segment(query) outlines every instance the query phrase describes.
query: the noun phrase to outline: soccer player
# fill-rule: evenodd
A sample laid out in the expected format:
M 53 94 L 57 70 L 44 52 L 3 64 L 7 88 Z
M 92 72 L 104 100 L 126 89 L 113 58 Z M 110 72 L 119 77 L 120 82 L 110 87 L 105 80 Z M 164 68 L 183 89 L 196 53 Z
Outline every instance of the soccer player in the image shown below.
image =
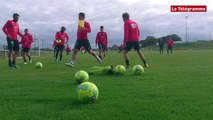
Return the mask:
M 119 53 L 123 52 L 124 46 L 122 43 L 119 47 Z
M 83 45 L 80 49 L 81 53 L 85 53 L 85 49 Z
M 174 45 L 173 41 L 170 36 L 169 38 L 168 36 L 167 45 L 167 54 L 169 54 L 169 50 L 172 55 L 173 44 Z
M 126 65 L 127 70 L 128 69 L 130 64 L 129 63 L 129 58 L 128 53 L 132 48 L 133 47 L 137 52 L 141 60 L 143 61 L 144 67 L 148 67 L 148 64 L 147 64 L 144 56 L 142 52 L 140 52 L 139 41 L 140 32 L 138 26 L 136 22 L 130 19 L 130 17 L 128 13 L 123 13 L 122 16 L 124 23 L 124 39 L 123 43 L 124 45 L 124 49 L 123 53 Z
M 164 43 L 161 37 L 158 41 L 159 46 L 159 50 L 160 54 L 163 54 L 163 49 Z
M 19 46 L 18 37 L 17 37 L 18 35 L 22 37 L 24 37 L 24 35 L 20 33 L 19 28 L 18 20 L 19 18 L 19 14 L 15 13 L 13 15 L 13 20 L 8 20 L 5 25 L 4 25 L 2 29 L 3 31 L 7 37 L 8 51 L 9 49 L 8 56 L 8 63 L 9 67 L 14 68 L 20 68 L 20 67 L 16 65 L 16 62 L 17 56 L 19 53 Z
M 68 56 L 71 51 L 71 49 L 67 43 L 66 48 L 66 49 L 67 54 Z
M 26 55 L 28 58 L 31 65 L 32 61 L 30 54 L 31 45 L 33 41 L 33 36 L 29 33 L 28 29 L 26 29 L 24 30 L 25 34 L 24 33 L 25 38 L 21 38 L 23 39 L 18 43 L 21 44 L 22 44 L 22 55 L 24 62 L 24 64 L 27 64 Z
M 77 39 L 74 47 L 74 51 L 72 55 L 72 58 L 70 62 L 64 64 L 67 66 L 73 67 L 77 56 L 78 52 L 82 46 L 86 49 L 87 52 L 88 50 L 88 54 L 89 53 L 97 59 L 97 61 L 101 63 L 102 61 L 91 48 L 91 46 L 88 39 L 88 33 L 92 32 L 91 31 L 90 24 L 86 21 L 85 20 L 85 13 L 80 12 L 78 16 L 79 18 L 77 33 Z
M 103 59 L 105 56 L 106 51 L 108 43 L 107 34 L 107 33 L 103 31 L 104 29 L 104 27 L 102 26 L 100 26 L 100 32 L 97 33 L 96 38 L 96 47 L 98 44 L 99 50 L 99 58 L 103 60 Z
M 62 63 L 62 54 L 65 46 L 64 45 L 68 43 L 69 36 L 68 35 L 65 31 L 66 31 L 66 29 L 63 25 L 61 28 L 61 31 L 57 32 L 55 35 L 55 39 L 56 49 L 55 62 L 58 63 L 58 56 L 60 53 L 59 63 Z

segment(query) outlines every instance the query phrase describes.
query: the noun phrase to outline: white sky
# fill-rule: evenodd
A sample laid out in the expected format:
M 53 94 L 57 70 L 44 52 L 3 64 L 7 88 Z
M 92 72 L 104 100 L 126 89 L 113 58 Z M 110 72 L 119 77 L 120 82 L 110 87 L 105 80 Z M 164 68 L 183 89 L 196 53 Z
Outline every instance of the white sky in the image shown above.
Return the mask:
M 85 12 L 86 16 L 86 20 L 91 24 L 92 31 L 89 35 L 89 39 L 92 44 L 94 44 L 96 34 L 99 30 L 99 26 L 103 25 L 105 28 L 105 30 L 108 34 L 110 44 L 116 43 L 120 44 L 123 40 L 123 22 L 121 16 L 123 12 L 127 12 L 130 14 L 130 18 L 136 21 L 139 25 L 141 32 L 141 39 L 143 39 L 147 36 L 152 36 L 159 37 L 170 34 L 178 34 L 184 41 L 185 37 L 185 16 L 189 16 L 188 21 L 188 32 L 190 40 L 203 39 L 208 39 L 213 38 L 212 32 L 213 24 L 213 4 L 211 0 L 143 0 L 65 0 L 61 1 L 57 0 L 15 0 L 0 0 L 0 6 L 1 10 L 0 19 L 0 25 L 1 27 L 5 24 L 7 20 L 12 19 L 12 14 L 16 12 L 20 14 L 19 24 L 21 29 L 29 28 L 30 32 L 35 35 L 47 41 L 52 42 L 54 39 L 55 32 L 59 31 L 61 26 L 65 26 L 70 37 L 70 43 L 74 43 L 76 39 L 76 34 L 78 15 L 79 12 Z M 207 12 L 203 13 L 188 13 L 184 12 L 182 13 L 178 13 L 170 12 L 170 5 L 207 5 Z M 6 42 L 4 34 L 1 29 L 0 34 L 0 44 L 5 44 Z

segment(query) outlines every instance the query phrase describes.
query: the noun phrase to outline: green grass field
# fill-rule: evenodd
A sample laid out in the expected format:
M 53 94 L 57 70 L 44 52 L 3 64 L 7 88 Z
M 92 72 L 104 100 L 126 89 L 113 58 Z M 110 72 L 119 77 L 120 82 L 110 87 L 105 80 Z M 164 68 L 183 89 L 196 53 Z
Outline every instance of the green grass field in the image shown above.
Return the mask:
M 176 51 L 171 55 L 161 55 L 157 52 L 144 52 L 150 68 L 145 68 L 145 73 L 141 76 L 134 76 L 129 70 L 124 76 L 102 75 L 90 75 L 90 81 L 96 84 L 99 89 L 99 99 L 94 103 L 86 104 L 82 104 L 77 101 L 76 92 L 77 85 L 73 79 L 74 74 L 79 70 L 87 70 L 93 66 L 102 66 L 124 64 L 124 62 L 122 54 L 111 52 L 108 53 L 106 58 L 102 64 L 97 63 L 93 57 L 87 54 L 79 54 L 77 59 L 76 66 L 72 68 L 67 67 L 63 64 L 55 64 L 54 61 L 53 56 L 47 55 L 33 59 L 33 64 L 24 65 L 22 59 L 18 59 L 17 64 L 22 68 L 18 69 L 12 69 L 8 68 L 6 59 L 0 59 L 0 120 L 213 120 L 213 114 L 213 50 L 197 50 L 189 51 Z M 130 63 L 133 65 L 142 63 L 135 52 L 130 52 Z M 34 64 L 38 61 L 42 62 L 44 67 L 41 69 L 35 69 Z M 64 56 L 64 62 L 67 62 L 70 58 L 70 56 Z

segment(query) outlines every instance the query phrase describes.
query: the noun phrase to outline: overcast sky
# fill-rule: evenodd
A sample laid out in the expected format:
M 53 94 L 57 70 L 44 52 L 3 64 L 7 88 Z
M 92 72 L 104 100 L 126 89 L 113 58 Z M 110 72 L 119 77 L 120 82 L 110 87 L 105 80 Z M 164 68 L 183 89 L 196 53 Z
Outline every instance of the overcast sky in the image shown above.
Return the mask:
M 54 39 L 55 33 L 60 30 L 61 26 L 65 26 L 70 37 L 70 44 L 74 43 L 76 39 L 76 35 L 78 16 L 78 12 L 85 12 L 86 16 L 86 20 L 91 24 L 92 31 L 89 35 L 89 39 L 92 44 L 94 44 L 96 34 L 99 30 L 99 26 L 103 25 L 105 27 L 105 31 L 108 33 L 109 43 L 114 44 L 114 43 L 118 44 L 123 41 L 123 22 L 121 16 L 123 12 L 127 12 L 130 14 L 130 18 L 137 22 L 141 31 L 141 35 L 140 38 L 143 39 L 147 36 L 152 36 L 159 37 L 170 34 L 176 34 L 180 36 L 184 41 L 185 39 L 186 21 L 185 16 L 189 16 L 188 19 L 188 28 L 189 39 L 193 40 L 200 39 L 213 39 L 213 5 L 212 0 L 143 0 L 59 0 L 0 0 L 0 6 L 1 10 L 0 19 L 0 24 L 1 28 L 6 22 L 8 20 L 12 19 L 12 13 L 19 13 L 20 17 L 19 22 L 21 30 L 29 28 L 30 33 L 38 37 L 51 43 Z M 179 13 L 170 12 L 170 5 L 207 5 L 207 12 L 197 13 L 189 13 L 185 12 Z M 0 34 L 0 44 L 5 44 L 6 42 L 4 34 L 1 29 Z

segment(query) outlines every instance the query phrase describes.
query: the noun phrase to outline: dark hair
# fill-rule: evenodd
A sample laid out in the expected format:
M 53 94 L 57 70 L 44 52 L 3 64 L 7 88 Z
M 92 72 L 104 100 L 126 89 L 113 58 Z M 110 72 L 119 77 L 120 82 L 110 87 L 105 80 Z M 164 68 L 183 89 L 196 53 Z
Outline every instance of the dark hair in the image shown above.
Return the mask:
M 13 17 L 18 16 L 20 15 L 18 13 L 14 13 L 13 16 Z
M 61 30 L 62 28 L 66 30 L 67 29 L 63 26 L 62 25 Z
M 125 18 L 129 19 L 130 15 L 129 17 L 129 14 L 126 12 L 122 14 L 122 17 Z
M 85 13 L 81 12 L 78 14 L 83 17 L 84 19 L 85 17 Z
M 100 26 L 100 28 L 105 28 L 102 26 Z

